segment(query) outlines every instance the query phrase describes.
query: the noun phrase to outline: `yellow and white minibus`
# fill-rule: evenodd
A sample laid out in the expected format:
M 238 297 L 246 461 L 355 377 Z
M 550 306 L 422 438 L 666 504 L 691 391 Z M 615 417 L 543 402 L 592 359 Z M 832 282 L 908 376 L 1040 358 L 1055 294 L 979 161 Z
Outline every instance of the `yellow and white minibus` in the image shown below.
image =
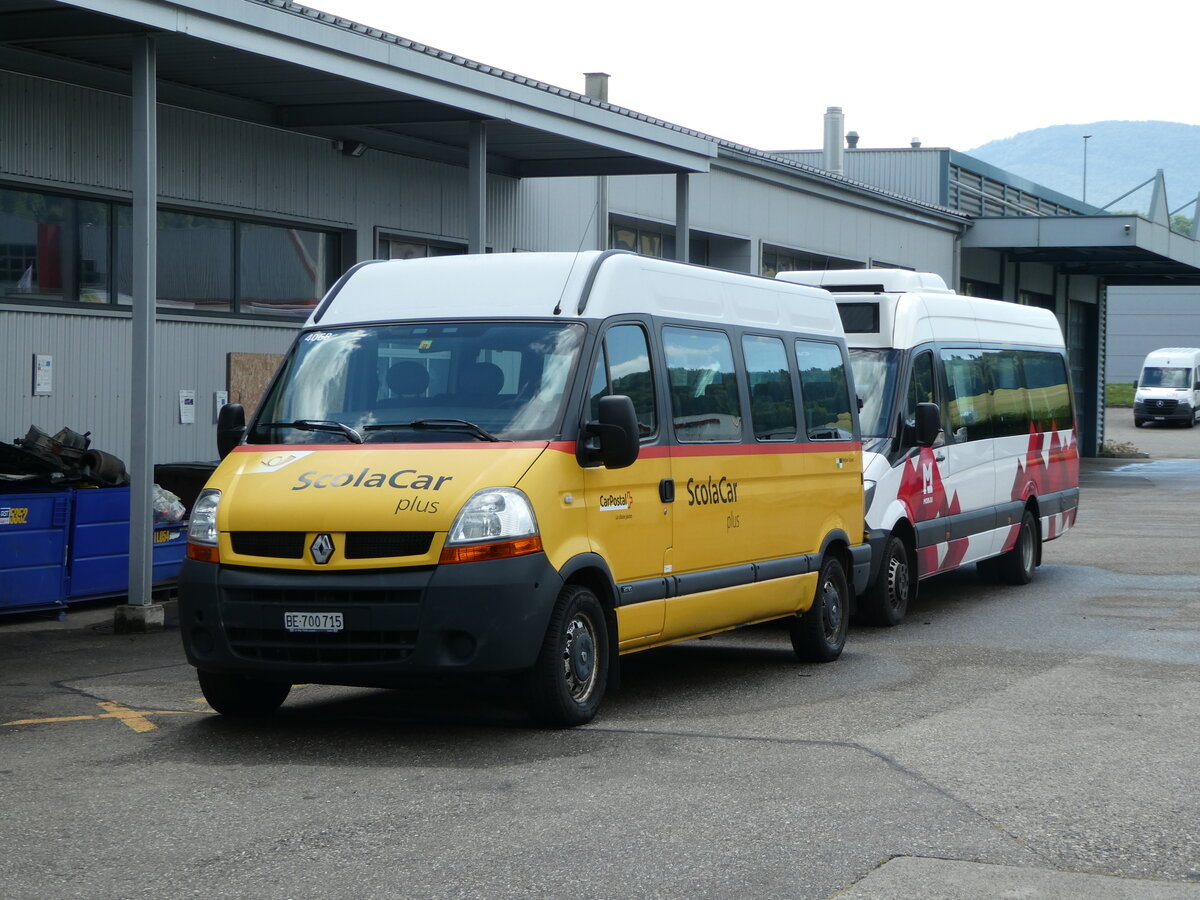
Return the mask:
M 956 294 L 936 274 L 890 269 L 781 272 L 777 277 L 792 283 L 822 286 L 836 295 L 849 345 L 855 381 L 863 402 L 864 474 L 867 495 L 866 526 L 872 550 L 872 575 L 857 601 L 860 618 L 885 626 L 900 623 L 922 579 L 973 563 L 987 580 L 1028 584 L 1041 560 L 1041 544 L 1062 535 L 1074 524 L 1079 498 L 1077 441 L 1068 363 L 1061 330 L 1053 313 L 1044 309 Z
M 862 533 L 862 448 L 847 352 L 835 302 L 827 291 L 613 251 L 575 254 L 497 254 L 364 263 L 349 271 L 310 316 L 248 425 L 240 407 L 224 407 L 217 428 L 223 460 L 193 507 L 180 590 L 181 631 L 206 698 L 217 711 L 238 716 L 271 712 L 298 682 L 387 687 L 419 673 L 510 673 L 518 677 L 535 718 L 553 725 L 589 722 L 616 675 L 619 655 L 768 620 L 787 619 L 793 648 L 804 660 L 831 661 L 842 653 L 853 587 L 865 585 L 870 555 Z

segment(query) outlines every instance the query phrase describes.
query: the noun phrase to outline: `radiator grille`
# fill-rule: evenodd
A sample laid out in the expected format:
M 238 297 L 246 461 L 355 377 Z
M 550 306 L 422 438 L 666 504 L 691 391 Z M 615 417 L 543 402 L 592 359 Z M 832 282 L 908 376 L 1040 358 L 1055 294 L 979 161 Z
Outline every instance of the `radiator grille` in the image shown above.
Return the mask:
M 347 559 L 363 559 L 425 555 L 433 541 L 433 532 L 398 532 L 347 532 L 343 540 L 343 556 Z M 233 551 L 238 555 L 286 559 L 304 559 L 307 533 L 301 532 L 235 531 L 230 534 Z

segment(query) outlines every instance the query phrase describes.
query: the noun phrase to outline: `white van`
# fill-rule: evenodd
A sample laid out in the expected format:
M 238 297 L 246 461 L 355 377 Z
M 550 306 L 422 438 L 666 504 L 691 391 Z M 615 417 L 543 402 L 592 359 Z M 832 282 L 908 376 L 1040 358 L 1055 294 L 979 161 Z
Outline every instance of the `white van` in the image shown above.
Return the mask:
M 1176 422 L 1192 428 L 1200 411 L 1200 349 L 1179 347 L 1154 350 L 1146 357 L 1136 387 L 1134 402 L 1134 421 L 1137 428 L 1151 422 L 1171 423 Z
M 1056 316 L 1044 309 L 957 295 L 937 275 L 903 270 L 862 270 L 780 272 L 779 279 L 826 288 L 837 296 L 861 403 L 867 536 L 873 551 L 868 588 L 858 596 L 860 617 L 884 626 L 901 622 L 920 579 L 975 562 L 985 578 L 1017 584 L 1029 583 L 1040 560 L 1042 542 L 1060 536 L 1073 525 L 1078 503 L 1078 453 L 1067 357 Z

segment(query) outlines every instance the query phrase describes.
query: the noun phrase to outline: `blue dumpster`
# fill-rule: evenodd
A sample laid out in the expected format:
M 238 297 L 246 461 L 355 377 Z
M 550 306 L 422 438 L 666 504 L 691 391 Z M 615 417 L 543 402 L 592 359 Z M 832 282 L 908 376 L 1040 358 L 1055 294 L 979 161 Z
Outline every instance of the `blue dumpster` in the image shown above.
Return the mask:
M 78 488 L 74 493 L 74 506 L 69 537 L 68 584 L 68 602 L 123 595 L 128 592 L 130 488 Z M 186 542 L 186 523 L 157 525 L 153 526 L 152 579 L 156 585 L 177 578 L 183 560 Z
M 62 608 L 66 602 L 67 582 L 67 538 L 72 506 L 73 492 L 67 489 L 28 489 L 0 496 L 0 613 Z

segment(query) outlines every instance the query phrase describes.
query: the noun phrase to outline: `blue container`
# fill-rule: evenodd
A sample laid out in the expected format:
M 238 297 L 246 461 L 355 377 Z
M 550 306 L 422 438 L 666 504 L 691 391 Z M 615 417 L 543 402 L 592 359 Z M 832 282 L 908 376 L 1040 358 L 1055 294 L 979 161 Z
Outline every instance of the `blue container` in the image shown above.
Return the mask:
M 128 594 L 130 488 L 76 489 L 69 544 L 68 581 L 68 602 Z M 178 576 L 186 545 L 186 523 L 156 525 L 153 530 L 152 579 L 156 584 L 174 579 Z
M 65 604 L 67 592 L 67 541 L 73 495 L 70 490 L 37 489 L 0 496 L 0 613 L 60 608 Z

